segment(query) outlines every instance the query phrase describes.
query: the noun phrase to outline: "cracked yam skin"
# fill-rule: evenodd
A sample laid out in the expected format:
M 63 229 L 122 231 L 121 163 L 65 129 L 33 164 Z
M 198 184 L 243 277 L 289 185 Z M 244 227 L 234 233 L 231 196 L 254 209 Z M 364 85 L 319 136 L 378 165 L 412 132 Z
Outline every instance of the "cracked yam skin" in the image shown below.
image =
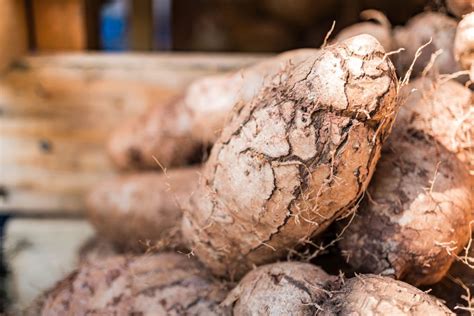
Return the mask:
M 455 40 L 454 45 L 454 51 L 455 57 L 463 69 L 469 70 L 474 64 L 474 11 L 473 13 L 467 14 L 460 22 L 457 27 Z
M 266 86 L 252 101 L 235 106 L 233 115 L 212 150 L 196 193 L 192 195 L 189 210 L 186 208 L 183 220 L 183 235 L 190 241 L 194 254 L 216 274 L 231 278 L 239 278 L 254 266 L 271 262 L 286 255 L 287 251 L 325 230 L 333 220 L 350 212 L 366 188 L 380 154 L 381 145 L 387 136 L 398 108 L 396 75 L 393 67 L 376 39 L 368 35 L 361 35 L 328 47 L 298 65 L 290 65 L 273 79 L 273 85 Z
M 288 64 L 298 63 L 319 50 L 313 49 L 299 49 L 280 54 L 254 65 L 232 73 L 209 76 L 197 80 L 188 87 L 183 95 L 166 104 L 158 104 L 142 115 L 124 124 L 112 133 L 107 145 L 109 155 L 114 163 L 119 167 L 125 169 L 156 169 L 160 168 L 153 156 L 165 167 L 180 166 L 201 159 L 203 146 L 214 143 L 219 135 L 228 115 L 238 101 L 247 102 L 258 92 L 267 79 L 272 77 Z
M 321 306 L 322 310 L 315 315 L 378 315 L 382 316 L 389 315 L 431 316 L 454 315 L 450 310 L 437 299 L 422 291 L 406 283 L 386 277 L 374 275 L 357 275 L 357 276 L 343 282 L 341 288 L 333 291 L 333 295 Z
M 413 76 L 419 76 L 430 61 L 432 54 L 442 48 L 442 53 L 437 57 L 434 63 L 434 67 L 440 74 L 451 74 L 460 70 L 453 53 L 455 32 L 456 34 L 457 21 L 441 13 L 433 12 L 426 12 L 417 15 L 408 21 L 404 27 L 395 27 L 394 32 L 395 48 L 404 48 L 405 50 L 397 54 L 393 55 L 398 74 L 401 76 L 405 75 L 411 65 L 417 50 L 432 38 L 431 44 L 424 48 L 421 54 L 414 64 L 413 71 Z
M 150 247 L 167 246 L 183 246 L 181 235 L 179 230 L 183 212 L 181 202 L 189 199 L 198 183 L 200 168 L 194 167 L 170 170 L 166 173 L 150 172 L 120 176 L 98 183 L 91 191 L 86 200 L 87 210 L 86 215 L 88 220 L 93 225 L 100 236 L 111 242 L 121 250 L 130 251 L 143 251 Z
M 55 286 L 52 290 L 45 294 L 42 302 L 37 302 L 41 312 L 36 315 L 46 316 L 87 315 L 141 315 L 145 316 L 166 315 L 217 315 L 230 315 L 229 310 L 218 305 L 226 297 L 227 291 L 223 284 L 219 283 L 210 277 L 201 265 L 183 255 L 171 253 L 163 253 L 155 255 L 135 257 L 115 256 L 98 261 L 85 263 L 75 272 Z
M 315 315 L 318 305 L 328 298 L 328 293 L 327 289 L 331 287 L 333 283 L 337 282 L 338 278 L 334 276 L 329 275 L 320 268 L 314 265 L 308 263 L 294 262 L 281 262 L 262 266 L 249 272 L 229 294 L 223 303 L 224 306 L 232 306 L 233 316 L 268 315 Z
M 454 256 L 448 253 L 446 249 L 450 248 L 453 253 L 460 253 L 470 236 L 469 224 L 473 217 L 473 186 L 466 166 L 448 147 L 451 143 L 451 134 L 455 128 L 455 121 L 452 114 L 462 114 L 464 110 L 454 101 L 459 95 L 454 93 L 458 87 L 469 90 L 453 80 L 433 89 L 431 81 L 420 79 L 404 88 L 405 93 L 415 88 L 422 89 L 412 93 L 400 111 L 391 136 L 385 146 L 365 199 L 339 245 L 351 265 L 361 272 L 389 275 L 415 285 L 432 284 L 441 280 L 454 260 Z M 450 97 L 450 102 L 441 103 L 429 102 L 433 96 L 444 94 Z

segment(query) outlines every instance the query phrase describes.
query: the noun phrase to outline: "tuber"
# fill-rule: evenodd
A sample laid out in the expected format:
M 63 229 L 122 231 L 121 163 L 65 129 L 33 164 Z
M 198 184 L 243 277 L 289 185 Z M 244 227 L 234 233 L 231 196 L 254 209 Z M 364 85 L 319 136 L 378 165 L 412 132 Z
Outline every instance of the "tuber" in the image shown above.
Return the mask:
M 93 262 L 86 262 L 36 302 L 37 308 L 41 311 L 37 315 L 47 316 L 72 315 L 202 315 L 230 315 L 226 308 L 219 305 L 227 293 L 226 287 L 209 276 L 206 271 L 196 262 L 183 255 L 168 253 L 162 253 L 156 255 L 135 257 L 115 256 Z
M 432 68 L 442 74 L 449 74 L 457 72 L 459 68 L 453 56 L 454 38 L 457 24 L 456 20 L 441 13 L 433 12 L 424 12 L 410 19 L 406 25 L 402 27 L 395 27 L 394 34 L 395 48 L 404 48 L 404 51 L 394 55 L 395 65 L 400 76 L 404 75 L 410 68 L 415 57 L 417 50 L 427 43 L 431 41 L 422 51 L 413 66 L 413 76 L 419 76 L 432 59 L 432 55 L 438 52 Z
M 274 315 L 389 315 L 454 315 L 442 303 L 429 295 L 407 284 L 386 277 L 371 275 L 361 275 L 348 279 L 328 275 L 319 267 L 306 263 L 286 262 L 266 265 L 249 272 L 229 294 L 222 304 L 232 308 L 233 316 Z
M 197 190 L 192 196 L 183 218 L 183 234 L 189 241 L 195 254 L 216 274 L 237 279 L 254 266 L 271 262 L 284 255 L 291 249 L 323 231 L 333 220 L 350 212 L 366 188 L 379 156 L 381 145 L 387 136 L 398 108 L 397 95 L 397 81 L 394 69 L 380 44 L 370 35 L 360 35 L 326 48 L 299 64 L 290 64 L 273 78 L 272 84 L 262 88 L 252 101 L 239 103 L 234 109 L 230 120 L 212 149 Z
M 471 0 L 446 0 L 446 5 L 449 11 L 450 12 L 458 17 L 462 17 L 463 15 L 468 14 L 474 11 L 474 2 Z
M 366 10 L 361 13 L 361 18 L 365 20 L 373 20 L 376 22 L 369 21 L 361 22 L 345 28 L 339 32 L 334 41 L 341 41 L 352 37 L 358 35 L 364 34 L 368 34 L 374 36 L 380 43 L 384 48 L 386 52 L 392 51 L 394 47 L 393 42 L 393 38 L 392 34 L 391 25 L 389 21 L 385 15 L 381 12 L 374 10 Z
M 183 165 L 191 161 L 200 159 L 203 154 L 202 149 L 203 145 L 212 144 L 216 139 L 225 123 L 228 114 L 237 102 L 249 102 L 266 80 L 270 78 L 287 64 L 297 63 L 314 54 L 318 50 L 312 49 L 301 49 L 284 53 L 239 71 L 231 73 L 205 77 L 197 80 L 188 87 L 183 95 L 170 103 L 157 105 L 139 117 L 123 125 L 113 132 L 107 145 L 109 154 L 115 164 L 121 168 L 127 169 L 159 168 L 160 164 L 166 167 Z
M 470 91 L 457 82 L 451 81 L 440 83 L 424 78 L 417 80 L 405 87 L 403 93 L 409 93 L 416 88 L 408 97 L 406 104 L 401 108 L 391 136 L 384 147 L 383 153 L 367 192 L 367 197 L 362 204 L 339 244 L 349 263 L 361 272 L 389 275 L 415 285 L 432 284 L 441 280 L 448 270 L 454 259 L 453 255 L 460 252 L 470 237 L 470 222 L 473 218 L 473 189 L 466 162 L 459 160 L 467 157 L 463 149 L 462 139 L 457 134 L 464 131 L 472 134 L 472 125 L 464 120 L 469 113 Z
M 179 230 L 182 214 L 182 202 L 190 197 L 197 184 L 199 177 L 200 168 L 184 168 L 169 171 L 165 173 L 150 172 L 120 176 L 99 183 L 92 189 L 87 198 L 87 217 L 100 236 L 110 241 L 118 248 L 124 250 L 143 250 L 147 247 L 168 246 L 182 246 Z
M 465 16 L 459 23 L 457 28 L 456 33 L 454 44 L 454 54 L 456 59 L 459 63 L 462 68 L 468 70 L 474 65 L 474 12 Z

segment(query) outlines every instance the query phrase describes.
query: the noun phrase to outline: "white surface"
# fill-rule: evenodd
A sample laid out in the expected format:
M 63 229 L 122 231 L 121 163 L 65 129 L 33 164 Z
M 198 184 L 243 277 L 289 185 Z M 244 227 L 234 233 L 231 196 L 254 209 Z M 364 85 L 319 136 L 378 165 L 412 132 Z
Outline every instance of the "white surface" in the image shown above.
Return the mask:
M 8 282 L 8 292 L 13 304 L 13 309 L 22 309 L 28 306 L 39 294 L 48 289 L 69 273 L 77 266 L 78 252 L 83 243 L 94 234 L 92 228 L 85 220 L 31 219 L 12 219 L 7 223 L 4 246 L 6 263 L 9 271 Z

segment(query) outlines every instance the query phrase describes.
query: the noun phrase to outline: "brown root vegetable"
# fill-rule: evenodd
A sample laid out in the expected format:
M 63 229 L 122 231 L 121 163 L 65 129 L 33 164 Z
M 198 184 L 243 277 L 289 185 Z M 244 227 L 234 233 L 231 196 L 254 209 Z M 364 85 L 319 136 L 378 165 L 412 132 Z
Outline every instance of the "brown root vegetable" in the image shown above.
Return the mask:
M 328 47 L 297 65 L 291 65 L 273 78 L 273 84 L 263 88 L 251 102 L 243 103 L 234 108 L 232 117 L 214 146 L 204 169 L 198 190 L 191 198 L 190 212 L 186 210 L 183 222 L 183 232 L 192 245 L 193 252 L 216 274 L 229 277 L 239 277 L 253 266 L 268 263 L 286 254 L 288 250 L 302 244 L 304 240 L 320 233 L 337 217 L 347 214 L 365 190 L 379 156 L 381 145 L 388 134 L 397 109 L 397 81 L 393 67 L 376 39 L 368 35 L 361 35 Z
M 413 66 L 413 75 L 416 76 L 421 74 L 425 68 L 430 62 L 433 54 L 441 50 L 435 60 L 433 65 L 433 69 L 442 74 L 449 74 L 457 72 L 459 68 L 453 54 L 454 38 L 457 24 L 456 20 L 441 13 L 431 12 L 425 12 L 418 15 L 409 20 L 405 27 L 398 27 L 394 29 L 394 37 L 396 48 L 404 48 L 405 50 L 394 56 L 396 68 L 400 76 L 404 75 L 410 67 L 415 57 L 417 50 L 425 44 L 432 40 L 430 44 L 423 49 L 421 54 Z
M 458 17 L 462 17 L 463 15 L 468 14 L 474 11 L 474 2 L 471 0 L 446 0 L 446 5 L 449 11 L 450 12 Z
M 463 17 L 463 18 L 459 23 L 457 28 L 456 33 L 454 44 L 454 51 L 455 57 L 458 62 L 463 69 L 469 70 L 474 63 L 474 12 Z
M 354 25 L 347 27 L 339 32 L 335 39 L 336 42 L 338 42 L 352 37 L 358 35 L 364 34 L 368 34 L 376 38 L 384 48 L 386 52 L 392 51 L 394 47 L 391 26 L 390 22 L 382 12 L 374 10 L 366 10 L 361 13 L 361 18 L 365 20 L 373 20 L 376 22 L 368 21 L 354 24 Z
M 48 316 L 69 315 L 185 315 L 229 315 L 228 309 L 218 306 L 225 297 L 227 290 L 224 285 L 212 279 L 206 271 L 196 262 L 182 255 L 167 253 L 148 256 L 132 257 L 116 256 L 93 262 L 88 262 L 81 265 L 78 270 L 56 285 L 52 290 L 45 294 L 40 306 L 38 315 Z
M 219 135 L 229 113 L 236 103 L 241 101 L 246 102 L 252 99 L 267 79 L 282 69 L 287 64 L 298 63 L 318 50 L 310 49 L 301 49 L 284 53 L 239 71 L 231 73 L 206 77 L 197 80 L 188 87 L 183 96 L 165 105 L 157 105 L 147 112 L 117 129 L 111 136 L 107 145 L 108 152 L 114 163 L 121 168 L 149 168 L 156 169 L 161 168 L 157 162 L 166 167 L 183 165 L 191 161 L 199 160 L 202 156 L 202 146 L 213 143 Z
M 182 216 L 182 207 L 181 203 L 190 197 L 198 182 L 200 169 L 196 168 L 174 169 L 164 173 L 150 172 L 116 177 L 98 184 L 92 189 L 87 198 L 87 218 L 95 228 L 99 236 L 111 242 L 121 250 L 144 250 L 148 247 L 171 246 L 183 246 L 179 229 Z
M 222 305 L 231 307 L 234 316 L 269 315 L 399 315 L 452 315 L 448 308 L 436 299 L 408 284 L 385 277 L 370 275 L 359 275 L 350 279 L 346 279 L 328 275 L 321 268 L 305 263 L 288 262 L 265 265 L 249 272 L 229 294 Z
M 450 149 L 453 134 L 458 129 L 463 129 L 454 118 L 458 115 L 462 116 L 469 111 L 468 105 L 463 103 L 462 94 L 468 89 L 456 82 L 452 81 L 433 87 L 434 83 L 426 79 L 419 79 L 406 87 L 405 91 L 418 90 L 409 96 L 406 104 L 401 109 L 391 135 L 386 145 L 368 190 L 367 198 L 361 206 L 339 245 L 350 264 L 360 271 L 393 276 L 415 285 L 432 284 L 441 280 L 448 270 L 454 259 L 453 253 L 460 253 L 470 236 L 469 224 L 472 219 L 473 196 L 472 183 L 466 166 Z M 449 102 L 439 102 L 445 99 Z
M 234 316 L 245 315 L 316 315 L 319 305 L 328 298 L 328 290 L 338 281 L 337 277 L 331 276 L 318 267 L 309 263 L 293 262 L 283 262 L 262 266 L 249 272 L 229 294 L 223 303 L 226 306 L 232 306 L 232 311 Z
M 455 315 L 450 310 L 437 299 L 422 291 L 406 283 L 386 277 L 374 275 L 357 275 L 357 276 L 345 281 L 340 289 L 335 290 L 333 295 L 321 305 L 320 315 L 408 315 L 413 316 L 436 315 Z

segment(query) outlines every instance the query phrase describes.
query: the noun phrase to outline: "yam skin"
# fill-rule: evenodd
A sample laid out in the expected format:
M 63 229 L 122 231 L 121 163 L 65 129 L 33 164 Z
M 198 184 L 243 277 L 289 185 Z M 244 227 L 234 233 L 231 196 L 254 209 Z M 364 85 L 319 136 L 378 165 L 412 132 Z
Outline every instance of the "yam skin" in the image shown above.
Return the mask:
M 379 42 L 384 48 L 386 52 L 392 51 L 394 47 L 393 42 L 393 37 L 390 23 L 386 17 L 383 13 L 375 10 L 366 10 L 361 13 L 361 17 L 366 20 L 373 19 L 375 20 L 375 22 L 369 21 L 358 23 L 345 28 L 339 32 L 335 39 L 336 43 L 337 42 L 362 34 L 368 34 L 376 38 Z
M 438 300 L 426 293 L 406 283 L 386 277 L 374 275 L 358 275 L 346 281 L 345 280 L 341 288 L 333 291 L 334 294 L 321 306 L 321 311 L 316 315 L 408 315 L 413 316 L 436 315 L 455 315 L 451 311 Z
M 449 315 L 455 315 L 440 302 L 433 297 L 408 284 L 386 277 L 371 275 L 361 275 L 348 279 L 328 275 L 319 267 L 306 263 L 286 262 L 266 265 L 249 272 L 229 294 L 222 304 L 232 308 L 233 316 L 288 315 L 308 316 L 319 315 Z
M 468 70 L 471 68 L 474 63 L 474 12 L 466 15 L 459 23 L 456 32 L 454 44 L 454 52 L 456 60 L 457 60 L 462 68 Z
M 381 145 L 388 134 L 398 108 L 396 75 L 393 67 L 376 39 L 368 35 L 361 35 L 328 47 L 298 65 L 291 65 L 273 78 L 273 84 L 263 88 L 253 100 L 235 107 L 232 116 L 212 150 L 196 192 L 191 198 L 183 219 L 183 234 L 189 241 L 195 254 L 217 275 L 238 279 L 253 266 L 268 263 L 283 256 L 291 249 L 323 231 L 335 219 L 348 213 L 365 190 L 379 156 Z
M 163 253 L 158 255 L 133 257 L 117 256 L 108 258 L 94 262 L 88 262 L 81 265 L 78 270 L 59 283 L 50 291 L 44 295 L 43 301 L 40 305 L 41 313 L 37 314 L 42 316 L 83 315 L 194 315 L 230 315 L 229 310 L 218 305 L 227 295 L 226 287 L 212 278 L 199 264 L 183 255 L 171 253 Z
M 241 102 L 247 102 L 253 98 L 267 79 L 270 78 L 288 64 L 297 63 L 314 54 L 315 49 L 300 49 L 283 53 L 244 69 L 235 72 L 205 77 L 197 80 L 188 87 L 183 95 L 167 104 L 158 104 L 139 117 L 126 123 L 113 132 L 107 144 L 107 151 L 115 165 L 123 169 L 160 169 L 157 159 L 162 166 L 168 167 L 184 165 L 193 161 L 199 161 L 203 155 L 203 146 L 214 143 L 225 123 L 227 117 L 236 103 Z
M 407 72 L 411 65 L 417 50 L 431 39 L 431 44 L 424 48 L 421 54 L 414 64 L 412 76 L 419 76 L 430 62 L 432 54 L 442 48 L 442 53 L 437 57 L 432 68 L 442 74 L 451 74 L 460 70 L 453 53 L 454 40 L 457 24 L 456 20 L 441 13 L 431 12 L 426 12 L 417 15 L 408 21 L 404 27 L 396 27 L 393 34 L 396 48 L 404 48 L 405 50 L 394 56 L 398 74 L 402 76 Z
M 315 315 L 318 310 L 318 306 L 328 298 L 328 290 L 338 282 L 338 277 L 329 275 L 320 268 L 312 264 L 299 262 L 282 262 L 262 266 L 249 272 L 229 294 L 223 303 L 224 306 L 232 306 L 232 311 L 234 316 L 267 315 Z
M 170 170 L 166 173 L 150 172 L 119 176 L 99 183 L 92 189 L 86 200 L 87 209 L 86 217 L 95 228 L 99 236 L 111 242 L 119 249 L 127 251 L 146 251 L 148 247 L 171 246 L 183 247 L 181 235 L 179 231 L 182 215 L 182 202 L 188 199 L 192 194 L 198 182 L 200 171 L 199 167 Z
M 446 0 L 446 5 L 449 11 L 450 12 L 458 17 L 461 17 L 474 11 L 474 2 L 471 0 Z
M 457 92 L 463 92 L 464 87 L 456 82 L 449 82 L 436 87 L 431 87 L 432 81 L 425 79 L 420 79 L 406 87 L 405 92 L 419 89 L 409 96 L 407 102 L 401 109 L 391 135 L 386 145 L 368 190 L 367 198 L 362 204 L 339 245 L 351 265 L 361 272 L 389 275 L 415 285 L 432 284 L 441 280 L 448 270 L 455 258 L 446 249 L 450 248 L 453 253 L 460 253 L 470 236 L 469 224 L 472 219 L 473 199 L 473 186 L 466 166 L 450 149 L 452 140 L 449 136 L 457 131 L 453 115 L 461 115 L 469 110 L 460 102 L 456 102 Z M 437 102 L 448 97 L 450 102 Z

